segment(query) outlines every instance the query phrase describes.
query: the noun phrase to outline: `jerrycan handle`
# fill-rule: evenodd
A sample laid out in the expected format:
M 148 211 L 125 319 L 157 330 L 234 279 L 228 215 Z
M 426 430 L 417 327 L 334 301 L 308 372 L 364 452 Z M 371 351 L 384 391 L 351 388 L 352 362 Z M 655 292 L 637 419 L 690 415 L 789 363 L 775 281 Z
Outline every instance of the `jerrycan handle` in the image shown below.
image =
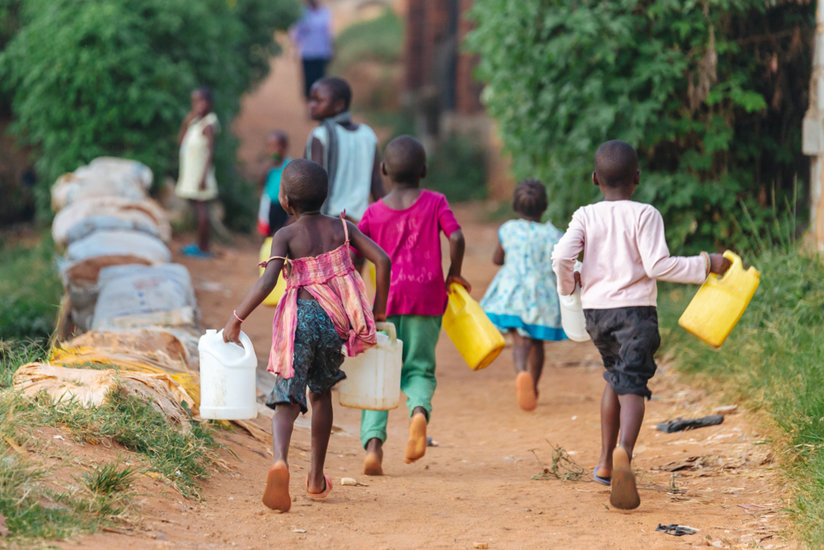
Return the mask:
M 397 340 L 396 328 L 394 324 L 390 322 L 376 322 L 376 331 L 385 331 L 393 342 Z
M 735 272 L 739 272 L 743 271 L 743 263 L 741 257 L 733 252 L 729 250 L 724 250 L 723 257 L 729 260 L 731 263 L 730 267 L 720 276 L 716 275 L 720 282 L 724 282 L 731 274 Z
M 457 283 L 451 283 L 448 294 L 449 294 L 449 301 L 456 300 L 456 306 L 458 306 L 454 309 L 458 311 L 463 310 L 467 301 L 468 294 L 465 288 L 461 285 Z
M 239 337 L 244 353 L 245 354 L 234 361 L 224 365 L 225 367 L 234 368 L 239 366 L 246 362 L 254 353 L 253 345 L 249 337 L 241 330 Z M 220 330 L 217 334 L 221 342 L 223 339 L 223 330 Z M 238 345 L 232 342 L 227 345 Z

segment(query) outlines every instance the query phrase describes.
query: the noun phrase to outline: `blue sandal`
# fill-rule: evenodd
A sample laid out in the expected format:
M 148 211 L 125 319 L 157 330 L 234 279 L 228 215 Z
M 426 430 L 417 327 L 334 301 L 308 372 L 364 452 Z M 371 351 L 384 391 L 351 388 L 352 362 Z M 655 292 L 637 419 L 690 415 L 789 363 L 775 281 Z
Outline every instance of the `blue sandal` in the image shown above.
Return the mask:
M 213 258 L 213 253 L 202 251 L 197 244 L 193 243 L 181 248 L 181 253 L 187 256 L 199 258 L 204 259 Z
M 598 466 L 596 466 L 593 471 L 593 479 L 597 482 L 604 485 L 609 486 L 611 485 L 611 478 L 609 477 L 602 477 L 597 474 L 598 470 Z

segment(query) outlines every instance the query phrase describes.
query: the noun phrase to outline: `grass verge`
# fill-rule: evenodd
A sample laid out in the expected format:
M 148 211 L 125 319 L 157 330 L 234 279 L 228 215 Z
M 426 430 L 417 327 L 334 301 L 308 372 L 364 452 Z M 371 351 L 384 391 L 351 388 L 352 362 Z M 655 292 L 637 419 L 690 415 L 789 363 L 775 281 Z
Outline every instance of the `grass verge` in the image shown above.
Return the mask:
M 101 527 L 121 520 L 128 509 L 131 494 L 130 487 L 138 470 L 166 480 L 186 497 L 195 498 L 200 494 L 198 481 L 207 477 L 217 443 L 208 427 L 192 421 L 189 430 L 182 430 L 145 401 L 116 389 L 110 393 L 104 405 L 88 409 L 72 401 L 55 402 L 45 393 L 29 399 L 10 387 L 13 374 L 21 364 L 44 359 L 47 352 L 44 342 L 0 342 L 0 516 L 4 517 L 9 531 L 8 542 L 23 545 L 35 539 L 57 539 L 95 531 Z M 37 447 L 45 444 L 34 435 L 35 428 L 49 426 L 67 430 L 75 439 L 87 443 L 115 443 L 136 454 L 140 469 L 115 462 L 94 465 L 67 488 L 55 486 L 51 470 L 38 461 Z
M 666 346 L 664 352 L 672 356 L 678 369 L 695 377 L 702 383 L 751 408 L 765 410 L 786 435 L 780 445 L 785 446 L 783 465 L 796 486 L 792 514 L 804 539 L 813 548 L 824 548 L 824 408 L 824 276 L 824 261 L 821 256 L 800 252 L 796 246 L 784 244 L 765 249 L 751 261 L 761 270 L 761 283 L 746 312 L 723 346 L 717 350 L 703 344 L 675 325 L 675 320 L 694 294 L 694 288 L 663 286 L 659 303 L 663 319 L 672 319 L 670 326 L 662 326 L 662 340 Z

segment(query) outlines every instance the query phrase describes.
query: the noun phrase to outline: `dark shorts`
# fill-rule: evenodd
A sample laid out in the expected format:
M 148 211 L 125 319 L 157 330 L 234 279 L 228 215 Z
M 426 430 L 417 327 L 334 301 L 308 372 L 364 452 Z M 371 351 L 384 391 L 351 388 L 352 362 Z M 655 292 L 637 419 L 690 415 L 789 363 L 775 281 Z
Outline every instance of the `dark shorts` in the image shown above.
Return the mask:
M 309 59 L 303 58 L 302 62 L 304 81 L 304 93 L 306 98 L 308 99 L 310 94 L 311 88 L 314 83 L 324 77 L 329 59 L 323 58 L 317 58 Z
M 656 371 L 654 355 L 660 344 L 656 307 L 650 306 L 609 309 L 585 309 L 586 329 L 600 353 L 606 370 L 603 375 L 617 395 L 634 394 L 648 398 L 652 395 L 646 384 Z
M 276 375 L 275 386 L 267 398 L 266 405 L 274 409 L 277 404 L 299 404 L 302 413 L 307 412 L 306 387 L 313 393 L 319 394 L 330 390 L 336 383 L 345 378 L 345 374 L 340 369 L 343 359 L 342 346 L 344 342 L 338 335 L 328 315 L 315 300 L 298 300 L 297 321 L 294 344 L 293 377 L 288 379 Z

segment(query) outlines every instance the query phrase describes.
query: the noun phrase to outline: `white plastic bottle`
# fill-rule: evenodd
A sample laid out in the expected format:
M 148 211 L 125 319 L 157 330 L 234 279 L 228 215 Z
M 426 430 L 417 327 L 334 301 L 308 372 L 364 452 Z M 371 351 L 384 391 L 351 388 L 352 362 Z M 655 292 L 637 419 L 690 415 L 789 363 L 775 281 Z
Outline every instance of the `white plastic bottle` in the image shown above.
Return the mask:
M 223 339 L 223 332 L 210 329 L 200 338 L 199 343 L 201 397 L 200 414 L 202 418 L 230 420 L 251 419 L 257 417 L 256 388 L 256 374 L 257 360 L 251 340 L 245 333 L 241 332 L 239 337 L 242 347 L 234 343 L 226 343 Z
M 586 330 L 586 323 L 583 311 L 580 294 L 581 288 L 577 284 L 572 294 L 565 296 L 558 292 L 560 307 L 562 327 L 567 337 L 571 340 L 578 342 L 582 342 L 590 340 L 590 336 Z M 581 266 L 581 262 L 576 262 L 575 271 L 580 272 Z

